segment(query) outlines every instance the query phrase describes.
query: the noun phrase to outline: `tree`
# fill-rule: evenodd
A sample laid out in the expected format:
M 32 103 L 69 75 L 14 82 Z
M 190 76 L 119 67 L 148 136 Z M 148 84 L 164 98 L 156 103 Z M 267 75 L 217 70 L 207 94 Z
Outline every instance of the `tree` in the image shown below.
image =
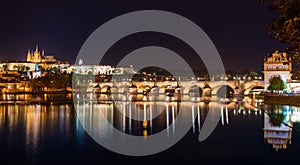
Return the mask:
M 30 71 L 30 67 L 26 66 L 25 69 L 25 71 Z
M 299 51 L 300 49 L 300 1 L 298 0 L 272 0 L 272 2 L 269 6 L 268 9 L 279 14 L 278 18 L 274 18 L 272 24 L 267 26 L 271 36 L 276 38 L 277 39 L 281 42 L 285 43 L 289 43 L 292 45 L 292 49 Z M 263 2 L 267 2 L 270 0 L 259 0 Z
M 14 65 L 14 69 L 18 71 L 20 73 L 24 72 L 26 70 L 26 66 L 22 64 L 23 65 Z
M 269 8 L 272 12 L 276 12 L 278 15 L 278 17 L 273 19 L 273 20 L 272 24 L 267 25 L 267 27 L 269 31 L 270 36 L 274 37 L 275 38 L 280 42 L 290 44 L 290 45 L 287 49 L 287 51 L 291 52 L 295 63 L 298 64 L 300 63 L 300 1 L 298 0 L 260 0 L 258 1 L 265 2 L 270 2 Z
M 41 78 L 37 79 L 31 79 L 30 82 L 30 86 L 32 90 L 32 92 L 37 93 L 42 92 L 42 85 L 40 79 Z
M 3 65 L 2 69 L 3 67 L 3 71 L 7 72 L 8 70 L 8 66 L 7 65 Z
M 275 76 L 273 77 L 269 80 L 269 84 L 271 85 L 268 86 L 268 90 L 273 90 L 277 91 L 282 90 L 286 88 L 285 85 L 284 81 L 282 80 L 280 76 L 279 77 Z
M 280 124 L 285 124 L 284 121 L 285 123 L 286 116 L 283 111 L 283 106 L 281 105 L 274 105 L 269 107 L 270 113 L 268 113 L 269 119 L 269 121 L 272 126 L 279 127 L 282 125 Z
M 269 117 L 269 122 L 274 126 L 280 127 L 286 117 L 282 112 L 280 113 L 281 112 L 277 112 L 275 111 L 273 109 L 269 115 L 268 113 Z

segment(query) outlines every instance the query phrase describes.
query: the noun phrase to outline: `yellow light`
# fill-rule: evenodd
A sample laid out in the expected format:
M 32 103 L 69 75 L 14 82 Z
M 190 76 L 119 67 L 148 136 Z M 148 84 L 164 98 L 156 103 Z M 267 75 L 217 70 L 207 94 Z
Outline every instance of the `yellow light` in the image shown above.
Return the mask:
M 147 121 L 143 121 L 143 125 L 142 123 L 143 127 L 147 127 Z
M 146 137 L 147 137 L 147 130 L 145 128 L 143 131 L 143 136 Z

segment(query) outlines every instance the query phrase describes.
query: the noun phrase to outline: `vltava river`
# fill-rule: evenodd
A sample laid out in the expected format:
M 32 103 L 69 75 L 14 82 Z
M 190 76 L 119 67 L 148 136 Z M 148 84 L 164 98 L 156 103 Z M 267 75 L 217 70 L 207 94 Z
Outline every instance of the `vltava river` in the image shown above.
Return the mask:
M 15 101 L 11 102 L 2 98 L 0 109 L 0 164 L 14 164 L 18 163 L 39 164 L 94 163 L 100 164 L 104 162 L 109 163 L 156 163 L 161 161 L 176 162 L 180 161 L 206 163 L 224 162 L 243 163 L 247 162 L 260 163 L 283 163 L 297 160 L 298 153 L 300 153 L 300 136 L 299 132 L 300 108 L 286 105 L 266 105 L 254 100 L 248 100 L 224 103 L 212 101 L 202 101 L 198 99 L 188 98 L 184 101 L 168 98 L 161 99 L 154 101 L 148 98 L 133 100 L 129 99 L 113 101 L 103 94 L 102 99 L 96 99 L 92 101 L 78 99 L 82 101 L 63 103 L 48 96 L 28 96 L 24 100 L 14 97 Z M 83 129 L 83 125 L 94 134 L 105 135 L 110 131 L 111 125 L 122 133 L 142 137 L 146 140 L 152 135 L 162 132 L 170 138 L 178 136 L 177 129 L 178 125 L 172 124 L 181 113 L 181 122 L 190 126 L 188 132 L 180 141 L 170 148 L 157 154 L 141 157 L 133 157 L 121 155 L 106 149 L 100 145 Z M 199 142 L 198 137 L 210 110 L 215 115 L 219 116 L 217 125 L 210 136 L 205 141 Z M 107 122 L 100 120 L 103 115 Z M 67 100 L 70 96 L 65 96 Z

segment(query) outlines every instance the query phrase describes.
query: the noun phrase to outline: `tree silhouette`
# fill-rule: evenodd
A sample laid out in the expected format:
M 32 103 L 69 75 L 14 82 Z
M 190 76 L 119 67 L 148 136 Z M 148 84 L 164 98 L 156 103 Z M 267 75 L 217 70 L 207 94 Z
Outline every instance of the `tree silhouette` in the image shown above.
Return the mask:
M 285 115 L 281 113 L 276 113 L 275 111 L 271 111 L 271 113 L 269 115 L 269 122 L 274 126 L 280 127 L 283 122 L 285 118 Z
M 294 62 L 299 66 L 300 62 L 300 1 L 298 0 L 258 0 L 261 2 L 266 2 L 264 3 L 270 2 L 269 9 L 270 11 L 278 13 L 278 17 L 273 19 L 273 20 L 272 24 L 268 24 L 267 27 L 269 31 L 270 36 L 274 37 L 275 38 L 280 42 L 290 44 L 289 48 L 287 50 L 291 52 L 293 55 Z
M 269 90 L 273 90 L 277 91 L 282 90 L 286 88 L 285 85 L 284 81 L 282 80 L 280 76 L 276 76 L 272 77 L 269 81 L 269 85 L 270 84 L 267 89 Z

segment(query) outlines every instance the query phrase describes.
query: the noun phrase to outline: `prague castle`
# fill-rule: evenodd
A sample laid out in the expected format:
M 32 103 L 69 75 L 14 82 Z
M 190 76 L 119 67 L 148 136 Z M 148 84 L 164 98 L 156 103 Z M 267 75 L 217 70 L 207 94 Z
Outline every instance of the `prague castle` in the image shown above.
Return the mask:
M 57 62 L 57 60 L 53 57 L 55 56 L 45 56 L 45 52 L 46 51 L 42 50 L 42 54 L 38 49 L 38 47 L 37 45 L 35 51 L 30 51 L 28 48 L 27 58 L 27 62 L 31 62 L 36 63 L 47 62 L 45 63 L 49 62 L 54 63 L 52 62 Z
M 40 51 L 37 45 L 36 48 L 37 49 L 33 50 L 28 49 L 26 61 L 12 61 L 8 62 L 0 63 L 0 72 L 6 71 L 5 72 L 5 73 L 9 71 L 13 72 L 14 71 L 18 71 L 22 70 L 27 72 L 27 77 L 31 78 L 35 78 L 40 76 L 42 72 L 42 70 L 45 70 L 53 68 L 57 68 L 58 70 L 62 70 L 69 67 L 70 66 L 69 62 L 63 62 L 55 59 L 54 56 L 50 55 L 45 55 L 45 50 Z

